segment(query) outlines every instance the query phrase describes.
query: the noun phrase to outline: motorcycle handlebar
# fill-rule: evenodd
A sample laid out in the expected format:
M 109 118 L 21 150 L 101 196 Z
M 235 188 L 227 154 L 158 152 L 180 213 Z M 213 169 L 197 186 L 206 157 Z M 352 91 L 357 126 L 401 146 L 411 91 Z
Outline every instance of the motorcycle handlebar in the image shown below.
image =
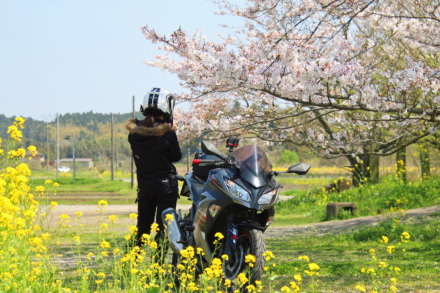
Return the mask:
M 221 160 L 208 160 L 198 159 L 194 159 L 193 162 L 194 165 L 204 166 L 208 166 L 212 165 L 217 166 L 221 168 L 226 168 L 230 166 L 234 166 L 237 170 L 239 173 L 240 171 L 240 167 L 235 163 L 228 163 L 227 161 Z
M 193 162 L 193 164 L 197 165 L 204 164 L 213 164 L 220 163 L 220 161 L 218 160 L 208 160 L 198 159 L 194 159 Z

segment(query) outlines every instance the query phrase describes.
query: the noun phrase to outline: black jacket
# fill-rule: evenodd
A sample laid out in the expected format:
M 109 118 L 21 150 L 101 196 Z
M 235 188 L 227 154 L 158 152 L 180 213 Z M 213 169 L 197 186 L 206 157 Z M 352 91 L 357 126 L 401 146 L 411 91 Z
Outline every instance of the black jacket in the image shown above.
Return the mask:
M 167 123 L 156 122 L 154 127 L 146 127 L 142 125 L 142 121 L 133 118 L 126 121 L 125 125 L 129 133 L 128 140 L 131 146 L 137 171 L 137 175 L 138 185 L 140 189 L 147 188 L 151 190 L 161 190 L 170 186 L 170 184 L 177 184 L 172 175 L 177 174 L 175 167 L 172 163 L 180 160 L 182 156 L 178 140 L 176 134 L 172 129 L 171 125 Z

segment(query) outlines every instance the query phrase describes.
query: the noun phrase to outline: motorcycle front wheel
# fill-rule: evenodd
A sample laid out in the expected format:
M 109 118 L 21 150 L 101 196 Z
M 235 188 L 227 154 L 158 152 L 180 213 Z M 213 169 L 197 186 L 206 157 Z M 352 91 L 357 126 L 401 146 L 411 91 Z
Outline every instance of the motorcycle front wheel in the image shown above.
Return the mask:
M 266 249 L 265 246 L 265 242 L 262 231 L 255 229 L 243 228 L 238 233 L 236 248 L 229 257 L 228 261 L 224 262 L 223 268 L 225 279 L 234 280 L 242 272 L 246 272 L 248 278 L 253 285 L 256 280 L 260 279 L 264 270 L 265 260 L 264 254 Z M 255 258 L 255 262 L 250 270 L 250 276 L 248 272 L 249 263 L 246 263 L 245 258 L 248 255 L 253 255 Z

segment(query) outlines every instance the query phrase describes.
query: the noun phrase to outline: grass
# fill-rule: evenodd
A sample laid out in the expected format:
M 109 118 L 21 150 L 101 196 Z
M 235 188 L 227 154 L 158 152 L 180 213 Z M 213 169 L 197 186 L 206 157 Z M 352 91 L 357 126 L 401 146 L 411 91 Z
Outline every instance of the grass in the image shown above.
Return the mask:
M 436 177 L 431 179 L 422 179 L 411 182 L 404 182 L 393 176 L 384 177 L 381 184 L 364 183 L 361 187 L 355 188 L 353 187 L 347 190 L 330 192 L 325 191 L 323 187 L 332 182 L 331 180 L 326 180 L 320 179 L 323 183 L 312 189 L 306 190 L 295 189 L 284 192 L 281 194 L 293 194 L 288 200 L 278 202 L 276 206 L 277 216 L 287 216 L 291 215 L 291 224 L 312 223 L 326 220 L 326 205 L 331 202 L 352 202 L 356 204 L 358 214 L 355 216 L 345 213 L 341 213 L 341 218 L 349 218 L 385 214 L 393 212 L 436 205 L 440 205 L 440 179 Z M 284 178 L 285 182 L 294 182 L 295 178 Z
M 440 249 L 440 219 L 435 216 L 397 224 L 391 219 L 375 227 L 363 227 L 353 232 L 345 232 L 338 234 L 330 233 L 320 236 L 307 233 L 293 237 L 285 237 L 274 239 L 267 239 L 267 249 L 272 250 L 277 257 L 276 267 L 272 269 L 272 274 L 280 276 L 277 281 L 278 286 L 289 281 L 293 272 L 301 265 L 297 257 L 304 254 L 321 267 L 317 292 L 355 292 L 355 286 L 362 284 L 372 289 L 374 281 L 380 286 L 390 286 L 392 277 L 396 277 L 396 286 L 400 292 L 435 292 L 440 289 Z M 403 232 L 408 232 L 411 236 L 408 242 L 402 242 L 400 237 Z M 376 275 L 363 273 L 362 268 L 366 271 L 371 268 L 375 269 Z M 395 251 L 390 254 L 386 249 L 390 246 L 395 246 Z M 304 286 L 308 288 L 311 279 L 304 279 Z M 383 235 L 388 237 L 388 243 L 380 242 Z M 381 261 L 385 263 L 387 267 L 383 269 L 378 268 Z M 376 261 L 372 258 L 371 249 L 375 250 Z M 395 271 L 396 267 L 401 270 L 397 275 Z M 387 292 L 387 290 L 381 290 L 378 292 Z

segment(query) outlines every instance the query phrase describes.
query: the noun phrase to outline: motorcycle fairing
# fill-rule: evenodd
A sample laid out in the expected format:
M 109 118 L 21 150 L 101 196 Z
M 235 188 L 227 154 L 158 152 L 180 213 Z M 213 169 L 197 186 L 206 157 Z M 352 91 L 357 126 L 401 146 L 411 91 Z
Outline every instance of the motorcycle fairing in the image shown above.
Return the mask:
M 267 180 L 268 176 L 272 170 L 272 165 L 264 151 L 256 145 L 249 145 L 238 148 L 234 151 L 231 156 L 232 162 L 236 163 L 240 168 L 240 176 L 251 185 L 256 188 L 260 188 L 267 184 Z

